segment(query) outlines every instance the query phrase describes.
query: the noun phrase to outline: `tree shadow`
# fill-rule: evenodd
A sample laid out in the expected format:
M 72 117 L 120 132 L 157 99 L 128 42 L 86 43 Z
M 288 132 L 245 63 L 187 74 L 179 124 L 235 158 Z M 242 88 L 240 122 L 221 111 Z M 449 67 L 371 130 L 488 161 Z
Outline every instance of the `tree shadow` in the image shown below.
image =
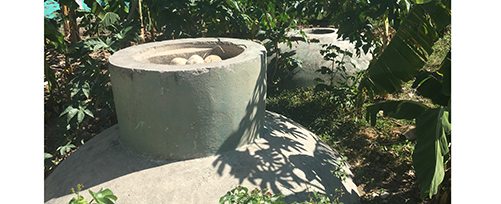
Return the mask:
M 44 202 L 53 198 L 57 198 L 69 194 L 71 188 L 75 188 L 79 184 L 85 186 L 83 190 L 131 173 L 175 162 L 166 160 L 162 161 L 155 161 L 127 150 L 119 141 L 118 125 L 115 125 L 104 131 L 83 145 L 69 157 L 64 160 L 44 181 Z
M 268 189 L 275 193 L 288 194 L 285 198 L 287 202 L 308 200 L 312 192 L 316 191 L 324 193 L 334 199 L 336 189 L 344 190 L 344 195 L 340 198 L 347 203 L 355 202 L 359 199 L 354 190 L 344 185 L 341 179 L 331 172 L 339 168 L 345 170 L 348 178 L 353 176 L 348 169 L 343 168 L 345 164 L 339 160 L 340 156 L 326 145 L 320 142 L 318 138 L 312 133 L 293 121 L 278 114 L 267 112 L 262 137 L 256 140 L 254 144 L 220 155 L 216 158 L 212 164 L 217 169 L 217 173 L 221 176 L 226 173 L 225 168 L 230 168 L 229 174 L 239 180 L 239 184 L 242 185 L 249 183 L 262 189 Z
M 233 150 L 240 146 L 251 143 L 253 141 L 258 138 L 262 131 L 265 118 L 266 94 L 266 87 L 267 83 L 266 78 L 266 51 L 262 50 L 260 54 L 260 58 L 261 64 L 258 76 L 255 83 L 256 84 L 252 92 L 252 98 L 247 104 L 244 116 L 239 123 L 238 129 L 231 134 L 222 144 L 218 149 L 217 154 L 220 154 L 229 151 Z

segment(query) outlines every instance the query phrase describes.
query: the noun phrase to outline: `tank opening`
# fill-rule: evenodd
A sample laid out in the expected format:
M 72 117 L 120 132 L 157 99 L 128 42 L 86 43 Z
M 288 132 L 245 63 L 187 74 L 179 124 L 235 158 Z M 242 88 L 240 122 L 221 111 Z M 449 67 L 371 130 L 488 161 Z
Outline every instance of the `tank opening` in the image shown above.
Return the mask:
M 335 29 L 321 28 L 314 28 L 310 29 L 307 29 L 303 31 L 307 34 L 328 34 L 336 32 L 333 30 Z
M 244 48 L 240 46 L 234 44 L 221 42 L 206 42 L 208 43 L 194 44 L 189 44 L 191 43 L 168 45 L 152 48 L 153 49 L 141 54 L 144 57 L 139 57 L 150 63 L 172 65 L 171 61 L 175 58 L 181 58 L 188 59 L 195 54 L 198 55 L 204 59 L 210 55 L 217 55 L 223 60 L 229 59 L 237 56 L 243 52 Z

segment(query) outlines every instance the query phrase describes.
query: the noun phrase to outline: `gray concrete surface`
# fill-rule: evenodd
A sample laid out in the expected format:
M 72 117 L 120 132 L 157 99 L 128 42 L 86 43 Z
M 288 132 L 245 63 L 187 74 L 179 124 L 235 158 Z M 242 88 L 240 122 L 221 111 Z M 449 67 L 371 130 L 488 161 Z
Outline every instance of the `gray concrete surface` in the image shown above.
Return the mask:
M 115 52 L 110 58 L 110 72 L 121 142 L 136 152 L 160 159 L 168 159 L 179 160 L 203 157 L 230 150 L 249 143 L 259 136 L 264 120 L 266 89 L 266 51 L 263 46 L 251 41 L 226 38 L 191 38 L 141 44 Z M 223 61 L 188 65 L 171 65 L 171 60 L 179 56 L 186 59 L 195 54 L 204 57 L 214 54 L 221 57 Z
M 181 161 L 156 160 L 142 156 L 128 150 L 119 139 L 121 136 L 116 125 L 104 131 L 82 146 L 68 158 L 61 163 L 45 181 L 45 203 L 50 204 L 68 203 L 72 196 L 68 193 L 70 189 L 80 183 L 86 187 L 82 195 L 89 199 L 87 188 L 97 192 L 100 188 L 110 188 L 118 197 L 117 203 L 145 203 L 149 204 L 164 203 L 218 203 L 218 199 L 231 189 L 240 184 L 249 188 L 267 188 L 274 193 L 281 193 L 285 195 L 287 202 L 306 200 L 310 192 L 314 191 L 325 192 L 332 196 L 337 187 L 345 192 L 341 199 L 345 204 L 359 203 L 357 189 L 350 177 L 352 176 L 347 166 L 340 163 L 338 154 L 323 143 L 319 141 L 318 137 L 297 123 L 278 114 L 267 111 L 261 137 L 251 144 L 243 146 L 235 150 L 207 157 Z M 347 179 L 342 181 L 331 173 L 339 167 L 349 175 Z
M 345 56 L 344 60 L 348 74 L 352 74 L 358 71 L 367 69 L 372 58 L 372 54 L 361 54 L 360 56 L 356 56 L 356 46 L 347 40 L 338 39 L 337 29 L 333 28 L 310 28 L 302 30 L 307 34 L 307 38 L 312 42 L 309 43 L 301 41 L 291 43 L 293 48 L 289 48 L 286 44 L 280 44 L 281 52 L 295 51 L 296 55 L 294 57 L 302 61 L 302 67 L 293 70 L 292 78 L 285 82 L 284 88 L 311 87 L 317 84 L 314 78 L 320 78 L 327 81 L 331 78 L 316 71 L 323 66 L 332 67 L 332 61 L 324 60 L 323 56 L 320 52 L 323 44 L 333 44 L 344 50 L 348 50 L 354 54 L 353 57 Z M 292 31 L 287 35 L 299 37 L 300 36 L 299 31 Z M 335 82 L 341 81 L 342 77 L 336 77 Z M 336 59 L 341 60 L 342 56 L 340 56 Z

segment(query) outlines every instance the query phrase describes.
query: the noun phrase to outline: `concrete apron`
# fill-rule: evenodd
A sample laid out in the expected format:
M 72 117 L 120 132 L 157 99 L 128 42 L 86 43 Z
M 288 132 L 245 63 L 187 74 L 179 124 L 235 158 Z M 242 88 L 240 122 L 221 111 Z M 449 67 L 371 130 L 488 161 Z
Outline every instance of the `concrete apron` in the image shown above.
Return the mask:
M 250 188 L 267 188 L 271 192 L 284 194 L 287 202 L 307 200 L 311 192 L 315 191 L 325 193 L 331 196 L 335 195 L 336 188 L 343 190 L 344 194 L 341 198 L 342 203 L 360 203 L 357 188 L 351 178 L 352 174 L 347 165 L 339 161 L 340 155 L 321 142 L 317 136 L 295 122 L 281 115 L 267 111 L 265 118 L 264 128 L 260 138 L 248 145 L 218 155 L 182 161 L 153 160 L 132 152 L 121 144 L 117 125 L 106 130 L 93 138 L 60 164 L 55 170 L 45 181 L 45 202 L 52 204 L 69 202 L 73 195 L 69 193 L 70 188 L 80 184 L 84 184 L 85 190 L 97 191 L 102 188 L 109 188 L 117 195 L 119 203 L 218 203 L 219 198 L 232 188 L 240 185 Z M 343 181 L 330 172 L 342 170 L 349 176 Z M 82 191 L 82 195 L 90 200 L 90 194 Z

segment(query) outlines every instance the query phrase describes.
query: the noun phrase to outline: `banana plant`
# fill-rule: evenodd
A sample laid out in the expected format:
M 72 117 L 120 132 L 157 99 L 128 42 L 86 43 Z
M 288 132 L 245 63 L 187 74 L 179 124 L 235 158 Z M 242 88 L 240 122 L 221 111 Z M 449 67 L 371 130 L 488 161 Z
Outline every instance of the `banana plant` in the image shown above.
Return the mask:
M 400 92 L 404 83 L 414 80 L 412 87 L 416 89 L 417 94 L 432 100 L 433 105 L 427 105 L 416 101 L 402 100 L 398 101 L 392 100 L 384 100 L 368 106 L 366 118 L 375 126 L 377 114 L 382 111 L 385 116 L 401 119 L 415 120 L 416 126 L 416 142 L 412 158 L 417 180 L 422 197 L 431 198 L 439 192 L 441 184 L 444 180 L 446 169 L 445 163 L 450 157 L 450 136 L 451 132 L 450 113 L 450 78 L 451 74 L 450 51 L 443 61 L 440 68 L 436 72 L 423 69 L 433 51 L 432 46 L 443 36 L 446 29 L 451 23 L 450 0 L 415 0 L 409 12 L 400 26 L 395 35 L 379 57 L 371 62 L 365 76 L 359 86 L 360 93 L 365 93 L 371 96 Z

